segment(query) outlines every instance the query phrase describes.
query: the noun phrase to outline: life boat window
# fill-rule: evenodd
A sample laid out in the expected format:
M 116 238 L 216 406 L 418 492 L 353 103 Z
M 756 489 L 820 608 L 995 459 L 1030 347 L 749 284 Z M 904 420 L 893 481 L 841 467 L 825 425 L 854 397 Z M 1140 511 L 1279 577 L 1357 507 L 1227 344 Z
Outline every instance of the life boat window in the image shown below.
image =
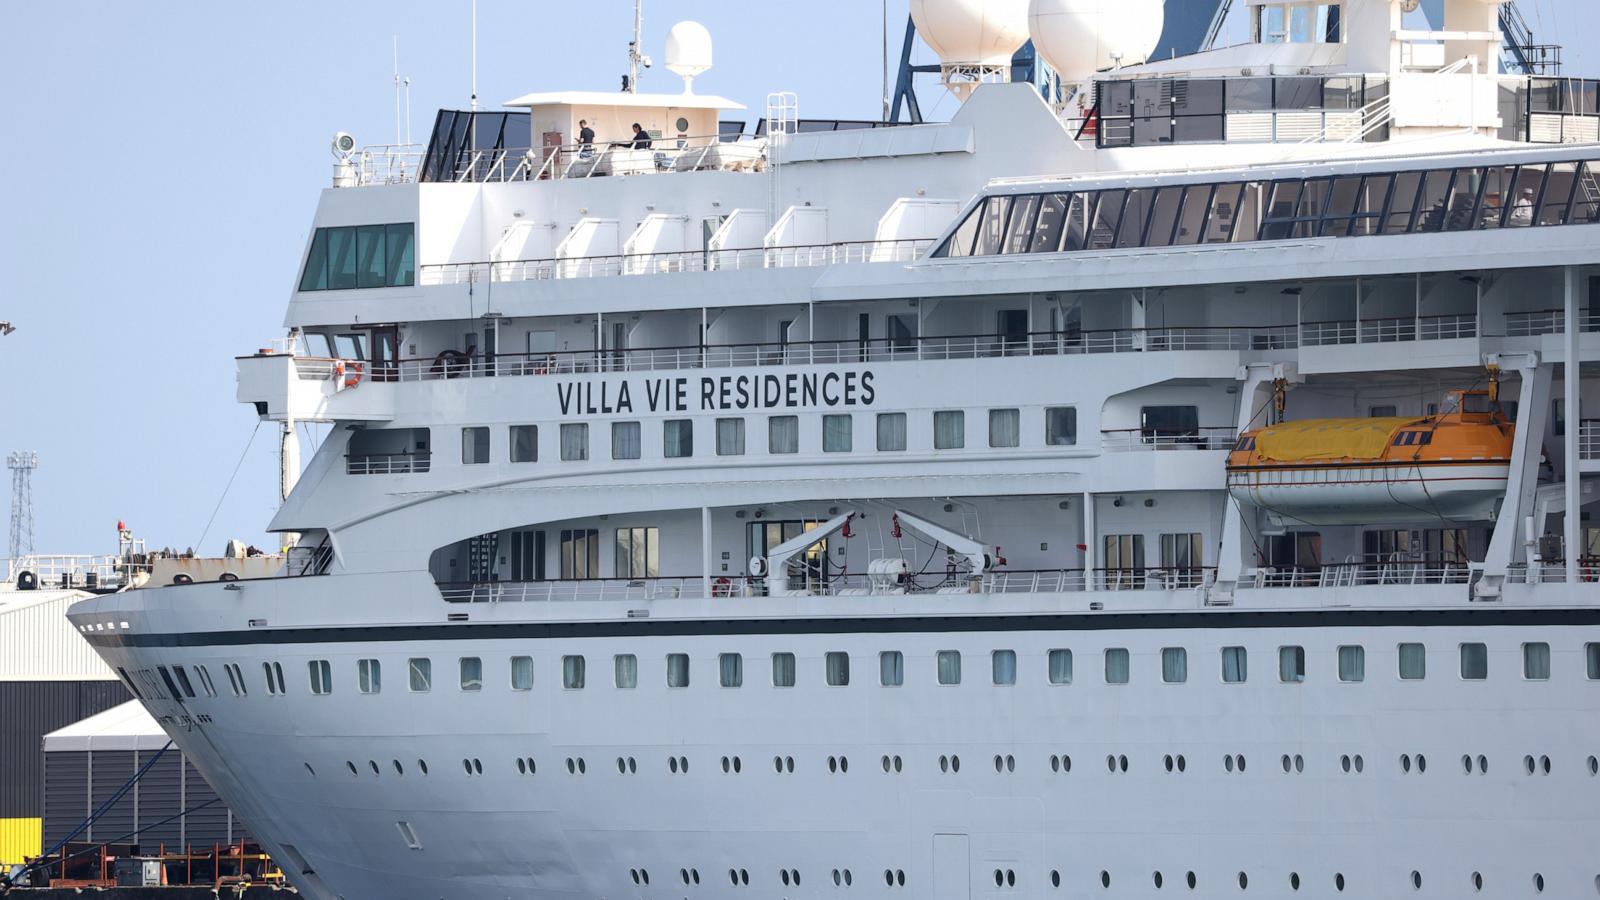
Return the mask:
M 1252 435 L 1247 435 L 1240 438 L 1235 447 L 1235 451 L 1241 452 L 1254 450 L 1256 445 L 1256 438 Z
M 1432 431 L 1403 431 L 1396 436 L 1393 442 L 1393 446 L 1425 446 L 1431 444 L 1433 434 Z
M 1472 414 L 1486 414 L 1492 411 L 1494 405 L 1486 394 L 1476 393 L 1469 393 L 1462 396 L 1462 412 Z

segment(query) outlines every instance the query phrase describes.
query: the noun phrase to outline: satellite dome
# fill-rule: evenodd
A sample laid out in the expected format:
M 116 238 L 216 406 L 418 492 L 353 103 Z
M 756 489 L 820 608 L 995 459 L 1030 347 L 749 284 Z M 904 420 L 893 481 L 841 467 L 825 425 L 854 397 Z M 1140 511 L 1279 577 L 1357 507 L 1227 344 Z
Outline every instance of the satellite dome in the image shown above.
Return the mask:
M 686 20 L 674 24 L 669 31 L 665 43 L 665 63 L 667 69 L 683 77 L 686 93 L 691 91 L 693 78 L 713 67 L 712 40 L 708 30 L 698 22 Z
M 1086 81 L 1092 73 L 1118 65 L 1131 65 L 1147 61 L 1156 50 L 1164 24 L 1164 0 L 1030 0 L 1028 13 L 1029 28 L 1036 52 L 1068 83 Z
M 935 51 L 944 65 L 1008 65 L 1016 51 L 1028 40 L 1028 0 L 911 0 L 910 13 L 920 36 Z

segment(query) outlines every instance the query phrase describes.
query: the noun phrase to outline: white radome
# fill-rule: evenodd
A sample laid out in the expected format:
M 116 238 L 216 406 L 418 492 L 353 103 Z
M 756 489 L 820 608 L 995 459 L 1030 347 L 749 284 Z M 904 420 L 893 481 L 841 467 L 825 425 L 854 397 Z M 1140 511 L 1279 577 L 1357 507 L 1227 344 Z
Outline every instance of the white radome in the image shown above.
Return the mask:
M 668 33 L 665 43 L 665 60 L 666 68 L 685 79 L 685 90 L 689 89 L 694 78 L 711 68 L 713 64 L 713 48 L 710 32 L 701 24 L 690 19 L 674 24 Z
M 1028 11 L 1029 29 L 1036 51 L 1066 82 L 1081 82 L 1094 72 L 1118 65 L 1130 65 L 1146 61 L 1155 53 L 1164 25 L 1164 0 L 1031 0 Z
M 910 12 L 920 37 L 937 53 L 943 65 L 977 65 L 1008 66 L 1016 51 L 1028 40 L 1028 0 L 911 0 Z

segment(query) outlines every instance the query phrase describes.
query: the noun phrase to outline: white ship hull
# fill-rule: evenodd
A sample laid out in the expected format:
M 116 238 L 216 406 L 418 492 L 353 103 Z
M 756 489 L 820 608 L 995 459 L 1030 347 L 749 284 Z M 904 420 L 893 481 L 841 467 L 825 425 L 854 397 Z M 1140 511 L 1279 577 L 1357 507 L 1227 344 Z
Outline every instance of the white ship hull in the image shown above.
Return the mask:
M 1196 897 L 1238 896 L 1241 873 L 1252 892 L 1288 897 L 1292 876 L 1309 896 L 1389 897 L 1413 896 L 1412 871 L 1439 897 L 1468 894 L 1475 873 L 1492 890 L 1528 894 L 1537 875 L 1554 897 L 1592 890 L 1600 814 L 1590 796 L 1600 735 L 1600 696 L 1585 670 L 1585 643 L 1600 641 L 1600 612 L 1554 607 L 1577 597 L 1561 585 L 1524 586 L 1521 597 L 1493 607 L 1460 603 L 1463 585 L 1360 589 L 1373 609 L 1339 608 L 1341 591 L 1260 590 L 1233 609 L 1195 610 L 1188 592 L 1146 592 L 1141 612 L 1090 612 L 1093 594 L 987 597 L 896 598 L 808 598 L 783 612 L 749 619 L 748 600 L 655 602 L 644 619 L 597 600 L 570 618 L 560 603 L 475 605 L 469 624 L 410 617 L 407 579 L 338 577 L 243 583 L 253 606 L 273 609 L 270 625 L 249 629 L 242 613 L 198 613 L 233 599 L 215 584 L 87 599 L 71 615 L 110 662 L 144 685 L 146 705 L 310 897 L 398 897 L 837 896 L 848 870 L 855 892 L 871 896 L 1076 896 L 1100 893 L 1102 871 L 1120 896 L 1161 896 L 1156 882 Z M 220 696 L 157 700 L 139 671 L 205 666 Z M 1488 680 L 1462 680 L 1457 657 L 1461 643 L 1486 645 Z M 1522 678 L 1523 644 L 1550 643 L 1550 680 Z M 1426 645 L 1425 678 L 1397 678 L 1398 644 Z M 1280 680 L 1279 647 L 1305 647 L 1304 682 Z M 797 656 L 795 687 L 772 686 L 770 657 L 782 651 Z M 1338 647 L 1364 647 L 1363 681 L 1342 682 Z M 1223 682 L 1223 646 L 1248 649 L 1245 681 Z M 613 687 L 613 655 L 637 655 L 638 687 Z M 903 685 L 880 685 L 879 652 L 903 652 Z M 457 658 L 483 659 L 482 690 L 458 689 Z M 690 686 L 666 687 L 666 654 L 690 655 Z M 407 659 L 432 659 L 431 691 L 408 691 Z M 719 653 L 742 654 L 743 686 L 719 686 Z M 1128 684 L 1107 684 L 1106 648 L 1128 649 Z M 532 690 L 510 690 L 508 659 L 534 658 Z M 585 689 L 563 688 L 562 656 L 587 657 Z M 381 692 L 357 689 L 357 659 L 381 660 Z M 1049 651 L 1073 650 L 1072 683 L 1051 684 Z M 937 653 L 961 651 L 961 684 L 939 684 Z M 1165 683 L 1162 650 L 1186 648 L 1186 680 Z M 995 685 L 992 651 L 1016 652 L 1016 683 Z M 849 654 L 849 685 L 826 684 L 824 654 Z M 308 662 L 330 662 L 332 693 L 308 691 Z M 281 662 L 287 693 L 269 694 L 262 669 Z M 249 693 L 233 697 L 223 666 L 237 664 Z

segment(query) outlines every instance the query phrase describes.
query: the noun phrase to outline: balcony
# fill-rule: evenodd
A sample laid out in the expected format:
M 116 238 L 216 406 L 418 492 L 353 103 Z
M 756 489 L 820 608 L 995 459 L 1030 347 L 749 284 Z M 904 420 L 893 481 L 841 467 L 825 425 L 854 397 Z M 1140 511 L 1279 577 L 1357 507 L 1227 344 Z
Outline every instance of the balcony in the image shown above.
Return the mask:
M 695 250 L 652 253 L 429 265 L 422 265 L 417 282 L 422 285 L 448 285 L 490 282 L 504 282 L 697 272 L 809 267 L 880 262 L 907 263 L 921 258 L 931 246 L 932 240 L 903 240 L 847 242 L 816 245 L 718 250 Z
M 1302 323 L 1299 329 L 1301 345 L 1307 347 L 1404 342 L 1420 340 L 1443 340 L 1478 337 L 1477 316 L 1470 314 L 1454 314 L 1417 317 L 1392 317 L 1356 320 L 1320 321 Z
M 1240 581 L 1238 587 L 1244 589 L 1294 588 L 1332 588 L 1370 586 L 1461 585 L 1469 583 L 1470 571 L 1469 564 L 1459 560 L 1387 560 L 1383 561 L 1360 561 L 1311 567 L 1265 567 L 1254 571 Z
M 254 405 L 261 416 L 276 421 L 290 420 L 309 421 L 381 421 L 393 418 L 393 394 L 384 387 L 368 386 L 369 381 L 393 381 L 390 371 L 375 370 L 361 361 L 302 356 L 276 350 L 264 350 L 254 355 L 237 359 L 237 401 Z
M 1505 319 L 1507 336 L 1515 337 L 1559 334 L 1565 332 L 1565 312 L 1559 308 L 1542 310 L 1507 313 Z M 1588 311 L 1579 314 L 1579 332 L 1590 333 L 1600 332 L 1600 312 Z
M 1600 461 L 1600 419 L 1585 419 L 1580 422 L 1579 443 L 1579 460 L 1585 462 Z

